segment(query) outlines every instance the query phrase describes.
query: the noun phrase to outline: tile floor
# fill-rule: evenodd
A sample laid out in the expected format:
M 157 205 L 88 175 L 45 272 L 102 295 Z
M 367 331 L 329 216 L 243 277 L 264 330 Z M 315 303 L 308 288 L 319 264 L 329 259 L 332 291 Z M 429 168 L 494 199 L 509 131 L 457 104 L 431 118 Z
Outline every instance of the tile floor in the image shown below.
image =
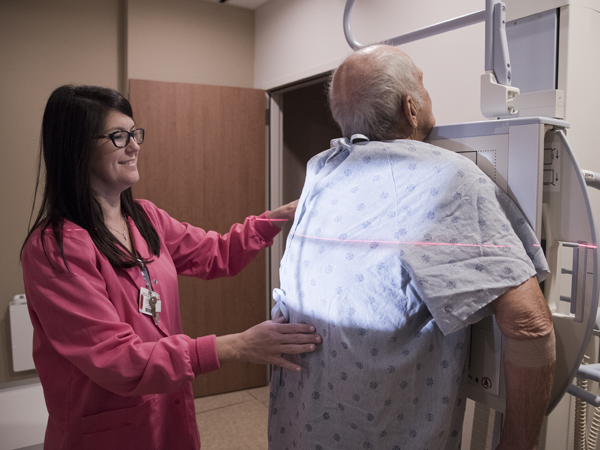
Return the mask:
M 269 386 L 199 398 L 195 400 L 197 422 L 200 434 L 202 450 L 266 450 L 268 446 L 267 441 L 267 430 L 269 395 Z

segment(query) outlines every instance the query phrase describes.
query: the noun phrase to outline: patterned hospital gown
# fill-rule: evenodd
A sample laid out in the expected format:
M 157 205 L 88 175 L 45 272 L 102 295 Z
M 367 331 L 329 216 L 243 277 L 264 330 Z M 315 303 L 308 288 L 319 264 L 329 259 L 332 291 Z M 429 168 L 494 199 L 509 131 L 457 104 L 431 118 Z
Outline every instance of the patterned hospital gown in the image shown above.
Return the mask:
M 314 157 L 308 164 L 306 180 L 280 269 L 281 288 L 274 291 L 275 305 L 292 322 L 315 324 L 324 341 L 314 353 L 288 357 L 304 369 L 299 374 L 274 367 L 271 389 L 268 438 L 270 450 L 305 450 L 356 449 L 415 450 L 460 449 L 464 406 L 465 364 L 469 345 L 470 325 L 491 313 L 489 303 L 511 287 L 517 286 L 536 274 L 541 281 L 549 269 L 534 234 L 515 204 L 472 162 L 455 153 L 417 141 L 362 142 L 351 146 L 347 139 L 332 141 L 333 148 Z

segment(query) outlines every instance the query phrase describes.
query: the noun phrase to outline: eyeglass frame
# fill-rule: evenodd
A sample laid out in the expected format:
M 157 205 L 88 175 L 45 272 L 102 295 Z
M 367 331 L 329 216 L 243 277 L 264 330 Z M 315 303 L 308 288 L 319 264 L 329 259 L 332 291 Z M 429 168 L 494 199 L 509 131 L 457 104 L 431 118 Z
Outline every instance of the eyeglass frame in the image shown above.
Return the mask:
M 113 144 L 117 148 L 124 148 L 128 146 L 132 137 L 138 146 L 142 144 L 145 138 L 145 130 L 142 128 L 137 128 L 131 131 L 120 130 L 107 134 L 109 135 L 98 136 L 98 138 L 110 138 Z M 122 146 L 116 144 L 114 136 L 119 133 L 124 133 L 128 134 L 126 144 Z M 134 136 L 134 132 L 142 130 L 142 141 L 138 143 Z

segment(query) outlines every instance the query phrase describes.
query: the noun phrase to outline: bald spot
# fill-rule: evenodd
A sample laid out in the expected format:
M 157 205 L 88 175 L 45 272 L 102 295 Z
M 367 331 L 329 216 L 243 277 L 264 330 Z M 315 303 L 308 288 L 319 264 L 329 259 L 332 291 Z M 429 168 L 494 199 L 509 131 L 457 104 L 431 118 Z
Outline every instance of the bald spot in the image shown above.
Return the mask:
M 406 53 L 393 46 L 381 45 L 377 45 L 360 49 L 346 58 L 338 68 L 334 74 L 332 86 L 332 94 L 338 102 L 344 104 L 354 101 L 359 98 L 360 94 L 370 82 L 370 78 L 379 70 L 379 63 L 377 56 L 387 53 L 394 54 L 398 57 L 408 59 L 410 65 L 416 69 L 412 60 Z

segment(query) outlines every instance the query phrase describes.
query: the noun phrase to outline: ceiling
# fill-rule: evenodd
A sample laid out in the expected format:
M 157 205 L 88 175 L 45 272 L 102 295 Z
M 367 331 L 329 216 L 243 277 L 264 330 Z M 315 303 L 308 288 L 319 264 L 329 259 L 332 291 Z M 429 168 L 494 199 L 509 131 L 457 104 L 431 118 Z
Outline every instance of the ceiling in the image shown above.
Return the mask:
M 269 0 L 227 0 L 222 4 L 226 5 L 235 6 L 253 10 L 257 8 Z M 209 1 L 215 3 L 220 3 L 220 0 L 204 0 Z

